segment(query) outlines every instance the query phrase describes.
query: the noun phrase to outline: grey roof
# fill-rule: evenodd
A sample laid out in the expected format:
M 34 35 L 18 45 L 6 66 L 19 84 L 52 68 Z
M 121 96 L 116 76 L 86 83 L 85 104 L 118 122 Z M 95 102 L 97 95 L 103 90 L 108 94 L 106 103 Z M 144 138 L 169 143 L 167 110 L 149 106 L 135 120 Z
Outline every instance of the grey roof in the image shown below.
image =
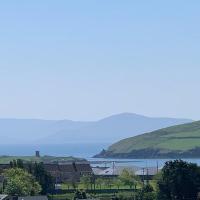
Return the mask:
M 154 176 L 155 175 L 161 170 L 159 167 L 159 169 L 156 167 L 149 167 L 145 168 L 142 168 L 134 173 L 139 176 L 146 175 Z
M 18 200 L 48 200 L 47 196 L 26 196 L 24 197 L 18 197 Z
M 128 169 L 127 170 L 135 172 L 140 169 L 139 167 L 135 166 L 128 166 L 130 167 L 124 166 L 114 166 L 116 167 L 111 167 L 98 172 L 99 173 L 95 175 L 106 176 L 110 176 L 114 175 L 112 176 L 117 176 L 121 174 L 124 169 Z
M 0 200 L 2 200 L 8 197 L 8 195 L 0 194 Z
M 156 167 L 149 167 L 143 168 L 135 166 L 128 166 L 130 167 L 124 166 L 114 166 L 116 167 L 103 168 L 105 169 L 101 168 L 91 168 L 93 169 L 93 173 L 96 175 L 103 176 L 117 176 L 121 174 L 124 169 L 126 169 L 130 171 L 133 171 L 135 174 L 136 175 L 140 176 L 149 174 L 147 175 L 153 176 L 157 174 L 161 169 L 160 167 L 159 169 Z
M 94 175 L 98 175 L 104 171 L 105 170 L 109 168 L 107 167 L 92 167 L 92 170 Z

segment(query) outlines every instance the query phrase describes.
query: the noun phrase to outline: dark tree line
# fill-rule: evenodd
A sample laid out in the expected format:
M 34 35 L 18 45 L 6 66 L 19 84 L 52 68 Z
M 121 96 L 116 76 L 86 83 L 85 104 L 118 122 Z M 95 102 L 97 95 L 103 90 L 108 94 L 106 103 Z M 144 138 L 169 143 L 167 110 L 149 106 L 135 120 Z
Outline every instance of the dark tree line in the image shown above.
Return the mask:
M 176 161 L 172 161 L 166 162 L 166 163 L 161 173 L 157 183 L 158 187 L 158 200 L 196 200 L 199 192 L 200 192 L 200 169 L 196 164 L 190 163 L 185 162 L 181 160 L 174 160 Z

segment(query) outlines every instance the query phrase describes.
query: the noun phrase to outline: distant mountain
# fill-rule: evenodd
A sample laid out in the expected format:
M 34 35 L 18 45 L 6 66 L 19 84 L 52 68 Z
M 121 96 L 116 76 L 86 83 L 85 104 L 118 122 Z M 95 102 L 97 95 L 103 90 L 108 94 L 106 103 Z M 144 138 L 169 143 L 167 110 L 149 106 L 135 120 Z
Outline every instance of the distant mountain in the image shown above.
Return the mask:
M 108 150 L 104 150 L 99 154 L 94 157 L 113 158 L 200 158 L 200 121 L 195 122 L 186 124 L 174 126 L 167 128 L 162 129 L 130 138 L 124 139 L 110 146 Z
M 114 115 L 98 121 L 84 122 L 79 122 L 68 120 L 52 120 L 18 119 L 0 119 L 0 143 L 3 144 L 29 143 L 52 144 L 62 144 L 76 142 L 82 142 L 89 143 L 87 142 L 104 143 L 112 143 L 121 139 L 128 137 L 133 136 L 158 129 L 174 125 L 187 123 L 193 121 L 188 119 L 159 118 L 153 118 L 130 113 L 121 113 L 123 114 Z

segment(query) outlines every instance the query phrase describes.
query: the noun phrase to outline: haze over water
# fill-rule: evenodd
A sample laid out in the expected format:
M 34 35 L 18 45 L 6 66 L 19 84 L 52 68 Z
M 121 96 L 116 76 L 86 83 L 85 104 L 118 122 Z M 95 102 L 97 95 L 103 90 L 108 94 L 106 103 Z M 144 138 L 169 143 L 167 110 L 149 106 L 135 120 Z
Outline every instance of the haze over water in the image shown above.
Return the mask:
M 42 155 L 63 156 L 71 156 L 84 158 L 88 160 L 89 161 L 99 161 L 103 163 L 101 164 L 95 164 L 92 166 L 112 166 L 112 162 L 115 161 L 115 165 L 118 166 L 129 166 L 150 167 L 162 167 L 166 161 L 171 160 L 169 159 L 114 159 L 110 158 L 106 159 L 100 158 L 93 158 L 91 157 L 98 153 L 103 149 L 101 148 L 106 148 L 110 145 L 109 144 L 91 143 L 67 143 L 69 144 L 59 145 L 1 145 L 0 151 L 0 155 L 10 155 L 23 156 L 25 155 L 30 156 L 34 155 L 35 151 L 36 150 L 40 150 L 41 154 Z M 196 163 L 200 166 L 200 159 L 183 159 L 189 162 Z

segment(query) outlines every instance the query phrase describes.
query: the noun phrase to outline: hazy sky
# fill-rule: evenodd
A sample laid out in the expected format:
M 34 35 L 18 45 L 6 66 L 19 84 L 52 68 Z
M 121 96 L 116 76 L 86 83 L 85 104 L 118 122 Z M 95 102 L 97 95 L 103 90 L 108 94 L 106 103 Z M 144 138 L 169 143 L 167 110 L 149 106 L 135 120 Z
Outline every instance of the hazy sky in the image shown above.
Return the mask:
M 182 117 L 196 119 L 200 119 L 200 1 L 196 0 L 190 1 L 185 0 L 151 1 L 86 0 L 73 1 L 59 0 L 34 0 L 30 1 L 22 0 L 8 0 L 0 2 L 0 118 L 36 118 L 55 119 L 94 120 L 113 114 L 123 112 L 132 112 L 152 116 Z

